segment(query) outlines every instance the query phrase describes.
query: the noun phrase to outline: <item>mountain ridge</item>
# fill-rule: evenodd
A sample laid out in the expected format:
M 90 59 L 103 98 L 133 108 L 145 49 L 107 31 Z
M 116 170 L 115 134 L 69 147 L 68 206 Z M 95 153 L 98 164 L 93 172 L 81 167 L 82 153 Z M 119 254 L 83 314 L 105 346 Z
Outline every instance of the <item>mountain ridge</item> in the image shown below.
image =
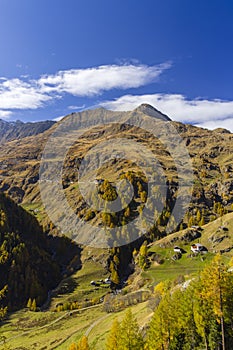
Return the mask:
M 230 133 L 223 133 L 200 128 L 187 124 L 183 124 L 179 122 L 170 121 L 186 144 L 187 149 L 192 159 L 196 182 L 206 187 L 207 194 L 202 195 L 197 187 L 200 196 L 206 201 L 205 196 L 209 197 L 208 192 L 216 193 L 214 197 L 224 195 L 224 183 L 229 183 L 229 192 L 232 185 L 232 152 L 233 154 L 232 143 L 233 135 Z M 41 154 L 48 138 L 62 120 L 56 124 L 42 133 L 9 142 L 5 142 L 0 151 L 0 187 L 2 191 L 7 192 L 17 201 L 22 202 L 38 199 L 38 191 L 34 189 L 38 184 L 38 178 Z M 111 124 L 95 127 L 93 127 L 94 133 L 90 131 L 83 134 L 83 140 L 88 140 L 82 144 L 74 146 L 72 158 L 76 157 L 81 159 L 90 145 L 94 145 L 110 137 L 113 132 L 117 137 L 122 136 L 128 138 L 134 137 L 139 138 L 140 142 L 152 142 L 151 138 L 140 131 L 135 131 L 131 128 L 122 128 Z M 71 121 L 71 125 L 82 125 L 82 121 L 88 128 L 89 122 L 85 123 L 85 119 L 93 119 L 97 118 L 104 121 L 110 119 L 114 123 L 115 116 L 120 117 L 127 122 L 133 114 L 137 115 L 137 109 L 132 112 L 113 112 L 102 108 L 97 110 L 89 110 L 72 114 L 66 118 Z M 168 159 L 161 154 L 161 160 L 165 168 L 169 169 Z M 68 179 L 72 172 L 71 163 L 68 168 L 63 167 Z M 212 182 L 216 184 L 219 180 L 221 184 L 211 187 Z M 159 150 L 161 146 L 157 143 L 156 149 Z M 139 110 L 140 118 L 144 114 Z M 158 127 L 162 121 L 158 119 Z M 221 190 L 221 194 L 217 193 Z
M 33 136 L 42 133 L 52 127 L 55 123 L 54 121 L 50 120 L 35 122 L 27 122 L 25 123 L 19 120 L 18 120 L 14 122 L 10 122 L 0 119 L 0 144 L 17 139 L 26 138 L 24 137 Z

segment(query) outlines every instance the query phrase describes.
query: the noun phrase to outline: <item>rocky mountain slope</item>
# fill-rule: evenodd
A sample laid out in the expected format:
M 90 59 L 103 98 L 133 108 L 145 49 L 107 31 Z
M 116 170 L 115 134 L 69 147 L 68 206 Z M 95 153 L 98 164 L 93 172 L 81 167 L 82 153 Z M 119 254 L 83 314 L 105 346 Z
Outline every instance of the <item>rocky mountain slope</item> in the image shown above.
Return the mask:
M 166 145 L 143 127 L 132 125 L 132 121 L 146 122 L 148 115 L 156 120 L 158 135 L 163 122 L 171 124 L 182 139 L 191 158 L 194 178 L 192 197 L 191 202 L 181 225 L 174 223 L 173 231 L 196 225 L 203 225 L 216 219 L 228 212 L 232 212 L 233 196 L 233 135 L 225 129 L 218 129 L 212 131 L 172 121 L 167 117 L 149 105 L 142 105 L 132 112 L 116 112 L 100 109 L 74 113 L 44 132 L 37 135 L 11 141 L 2 145 L 0 152 L 0 189 L 21 205 L 38 219 L 49 232 L 58 233 L 46 214 L 41 200 L 39 188 L 39 173 L 41 156 L 47 141 L 58 126 L 64 123 L 69 131 L 64 138 L 59 140 L 54 150 L 48 157 L 48 161 L 52 163 L 56 160 L 56 151 L 64 148 L 69 139 L 75 137 L 76 133 L 81 131 L 82 135 L 73 143 L 66 156 L 62 171 L 62 183 L 66 199 L 77 216 L 90 223 L 95 227 L 116 227 L 130 222 L 140 216 L 140 212 L 147 201 L 148 189 L 148 181 L 140 165 L 134 162 L 135 154 L 143 147 L 149 148 L 154 158 L 159 162 L 166 181 L 166 196 L 161 215 L 154 220 L 154 225 L 148 233 L 147 240 L 151 240 L 166 235 L 165 228 L 169 220 L 176 201 L 177 192 L 179 188 L 179 179 L 177 167 L 172 158 L 171 150 L 166 149 Z M 120 178 L 130 182 L 134 190 L 134 196 L 128 206 L 114 215 L 108 214 L 104 215 L 99 211 L 89 207 L 79 188 L 77 171 L 88 152 L 99 147 L 101 156 L 105 161 L 98 170 L 97 176 L 100 181 L 98 187 L 99 195 L 110 201 L 116 197 L 116 185 Z M 108 255 L 108 267 L 113 266 L 112 261 L 118 259 L 120 264 L 114 266 L 121 280 L 125 278 L 124 273 L 126 269 L 130 272 L 129 265 L 132 259 L 133 248 L 139 248 L 143 239 L 117 250 L 113 249 Z M 126 140 L 127 157 L 123 158 L 117 156 L 117 143 L 119 139 Z M 115 237 L 108 237 L 110 245 L 115 243 L 121 233 L 117 232 Z M 92 232 L 87 230 L 86 235 L 91 237 Z M 129 145 L 133 139 L 133 148 Z M 49 173 L 46 181 L 50 182 Z M 112 152 L 109 159 L 109 148 Z M 182 195 L 185 199 L 185 190 Z M 94 121 L 98 121 L 97 127 Z M 150 162 L 154 160 L 148 158 Z
M 215 201 L 220 202 L 225 206 L 232 204 L 233 186 L 233 136 L 230 132 L 220 129 L 212 131 L 176 122 L 169 122 L 174 126 L 185 143 L 191 158 L 194 175 L 193 203 L 204 208 L 212 208 Z M 86 111 L 69 115 L 69 122 L 77 127 L 82 123 L 87 129 L 80 140 L 74 143 L 65 160 L 63 171 L 63 182 L 69 197 L 71 197 L 75 181 L 77 181 L 77 167 L 88 151 L 93 147 L 112 138 L 113 142 L 118 138 L 133 139 L 140 145 L 148 145 L 162 165 L 163 169 L 171 185 L 177 181 L 177 172 L 168 150 L 155 138 L 144 131 L 133 127 L 113 124 L 114 120 L 120 116 L 126 122 L 131 117 L 139 113 L 141 118 L 146 113 L 150 114 L 152 109 L 143 105 L 132 112 L 114 112 L 101 109 Z M 0 149 L 0 187 L 3 192 L 7 192 L 17 203 L 39 202 L 40 198 L 38 186 L 39 172 L 41 154 L 48 139 L 55 127 L 37 135 L 5 143 Z M 103 179 L 106 175 L 112 182 L 124 171 L 136 171 L 135 164 L 129 161 L 117 159 L 110 162 L 105 168 L 101 169 Z M 96 119 L 104 121 L 109 120 L 110 124 L 91 128 L 89 122 Z M 155 118 L 169 118 L 153 110 Z M 129 160 L 131 155 L 129 150 Z
M 13 122 L 8 122 L 0 119 L 0 144 L 4 143 L 5 142 L 30 136 L 33 136 L 42 133 L 48 129 L 53 125 L 55 124 L 55 122 L 47 120 L 48 121 L 44 121 L 32 123 L 30 122 L 24 123 L 18 120 L 19 121 Z

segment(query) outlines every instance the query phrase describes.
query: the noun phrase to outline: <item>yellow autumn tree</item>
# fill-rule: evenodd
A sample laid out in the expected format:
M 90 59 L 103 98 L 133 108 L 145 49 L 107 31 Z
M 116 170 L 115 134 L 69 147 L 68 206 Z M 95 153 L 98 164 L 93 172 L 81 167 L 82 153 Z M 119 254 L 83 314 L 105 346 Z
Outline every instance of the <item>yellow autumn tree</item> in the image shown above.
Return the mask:
M 119 349 L 121 340 L 120 339 L 120 325 L 117 319 L 115 320 L 114 320 L 108 336 L 107 338 L 106 345 L 106 350 L 114 350 Z
M 88 340 L 87 336 L 84 335 L 79 341 L 77 345 L 77 350 L 90 350 L 89 343 L 88 345 Z
M 233 303 L 233 275 L 226 270 L 228 270 L 227 266 L 223 263 L 221 255 L 216 255 L 211 264 L 206 267 L 201 274 L 200 279 L 200 286 L 199 295 L 202 302 L 204 304 L 212 311 L 216 318 L 216 320 L 221 326 L 221 334 L 222 350 L 226 349 L 225 343 L 226 337 L 226 329 L 225 325 L 227 321 L 232 319 L 232 315 L 233 309 L 232 305 Z
M 77 350 L 77 345 L 74 343 L 72 343 L 69 348 L 68 350 Z
M 121 350 L 143 350 L 144 346 L 142 335 L 140 331 L 139 326 L 136 319 L 133 315 L 131 309 L 127 309 L 125 316 L 120 325 L 120 329 L 121 333 L 120 337 L 121 339 L 121 346 L 123 346 L 118 348 Z
M 143 338 L 136 319 L 133 315 L 131 309 L 127 309 L 125 316 L 121 323 L 116 320 L 114 321 L 107 339 L 106 346 L 106 350 L 144 350 L 144 345 Z

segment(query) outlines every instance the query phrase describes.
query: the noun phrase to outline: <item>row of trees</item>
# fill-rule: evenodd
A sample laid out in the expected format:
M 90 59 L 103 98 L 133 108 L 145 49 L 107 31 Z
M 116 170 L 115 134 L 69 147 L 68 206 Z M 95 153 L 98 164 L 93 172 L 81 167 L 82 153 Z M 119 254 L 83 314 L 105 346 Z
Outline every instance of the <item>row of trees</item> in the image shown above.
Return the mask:
M 90 350 L 89 343 L 88 345 L 88 340 L 86 336 L 83 336 L 79 341 L 78 343 L 73 343 L 70 345 L 69 350 Z
M 33 312 L 37 311 L 37 307 L 36 300 L 34 297 L 33 301 L 30 297 L 27 303 L 27 308 L 31 311 L 35 311 Z
M 220 202 L 214 202 L 213 208 L 211 209 L 203 208 L 202 210 L 198 209 L 193 213 L 188 212 L 184 221 L 186 221 L 189 228 L 190 226 L 197 225 L 202 226 L 208 222 L 213 221 L 219 217 L 223 216 L 229 212 L 225 206 Z M 229 210 L 231 211 L 233 208 L 232 206 Z M 183 230 L 183 226 L 182 224 L 182 228 Z

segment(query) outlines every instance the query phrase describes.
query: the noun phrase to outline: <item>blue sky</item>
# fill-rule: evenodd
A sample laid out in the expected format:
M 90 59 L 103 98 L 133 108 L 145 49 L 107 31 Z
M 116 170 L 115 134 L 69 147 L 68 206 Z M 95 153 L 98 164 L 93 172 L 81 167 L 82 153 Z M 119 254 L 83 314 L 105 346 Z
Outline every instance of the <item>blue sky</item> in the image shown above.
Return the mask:
M 150 103 L 173 119 L 213 128 L 221 126 L 233 130 L 233 0 L 222 1 L 158 0 L 137 1 L 133 0 L 65 0 L 0 0 L 0 118 L 8 120 L 17 120 L 30 121 L 52 119 L 83 109 L 103 106 L 110 109 L 129 110 L 144 102 Z

